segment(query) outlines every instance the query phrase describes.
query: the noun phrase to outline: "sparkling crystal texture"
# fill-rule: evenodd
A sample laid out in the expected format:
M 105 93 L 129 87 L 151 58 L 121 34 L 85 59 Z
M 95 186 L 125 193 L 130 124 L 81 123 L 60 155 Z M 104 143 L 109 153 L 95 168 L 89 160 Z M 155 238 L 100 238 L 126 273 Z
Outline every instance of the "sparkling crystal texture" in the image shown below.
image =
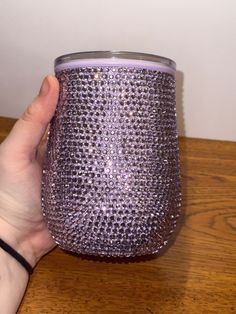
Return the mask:
M 107 65 L 95 66 L 88 65 L 64 68 L 55 72 L 60 84 L 60 94 L 56 112 L 51 122 L 47 150 L 44 165 L 42 187 L 42 203 L 44 218 L 55 241 L 61 248 L 78 253 L 101 256 L 128 257 L 157 253 L 168 241 L 175 228 L 180 212 L 181 199 L 178 143 L 176 123 L 175 98 L 175 75 L 165 71 L 138 66 Z

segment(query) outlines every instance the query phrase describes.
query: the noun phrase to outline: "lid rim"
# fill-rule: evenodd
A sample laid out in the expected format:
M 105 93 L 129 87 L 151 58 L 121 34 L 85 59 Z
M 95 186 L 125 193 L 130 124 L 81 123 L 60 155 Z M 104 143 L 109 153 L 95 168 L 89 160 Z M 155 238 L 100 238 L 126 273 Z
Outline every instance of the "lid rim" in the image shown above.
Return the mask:
M 58 57 L 54 60 L 54 65 L 55 67 L 61 64 L 69 62 L 74 60 L 81 59 L 96 59 L 105 58 L 110 59 L 112 58 L 138 60 L 146 61 L 150 61 L 163 64 L 169 67 L 174 70 L 176 70 L 176 62 L 168 58 L 153 54 L 125 51 L 118 51 L 114 50 L 112 51 L 90 51 L 78 52 L 67 54 L 62 55 Z

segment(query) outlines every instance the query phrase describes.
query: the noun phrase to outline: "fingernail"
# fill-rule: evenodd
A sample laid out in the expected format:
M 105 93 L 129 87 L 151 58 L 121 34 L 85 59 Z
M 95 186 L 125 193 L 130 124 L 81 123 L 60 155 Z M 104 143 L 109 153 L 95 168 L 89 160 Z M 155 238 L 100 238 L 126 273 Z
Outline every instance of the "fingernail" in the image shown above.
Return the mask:
M 49 88 L 50 87 L 49 84 L 47 77 L 45 77 L 42 84 L 39 92 L 39 96 L 42 97 L 46 96 L 48 94 Z

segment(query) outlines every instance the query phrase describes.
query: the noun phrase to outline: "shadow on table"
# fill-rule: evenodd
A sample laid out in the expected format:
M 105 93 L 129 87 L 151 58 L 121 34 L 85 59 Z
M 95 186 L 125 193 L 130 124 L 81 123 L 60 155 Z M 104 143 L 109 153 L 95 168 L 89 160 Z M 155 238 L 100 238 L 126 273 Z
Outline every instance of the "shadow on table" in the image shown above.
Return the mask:
M 82 255 L 78 257 L 68 255 L 68 265 L 70 265 L 70 270 L 64 270 L 73 278 L 72 282 L 63 282 L 66 288 L 63 293 L 68 293 L 67 298 L 70 301 L 70 295 L 69 291 L 72 289 L 79 299 L 78 304 L 74 306 L 79 310 L 82 301 L 84 312 L 89 314 L 95 312 L 99 314 L 108 313 L 115 313 L 119 314 L 128 313 L 151 313 L 155 314 L 176 313 L 183 313 L 183 302 L 185 295 L 186 283 L 188 278 L 189 258 L 188 242 L 184 235 L 183 227 L 184 221 L 184 213 L 179 222 L 175 236 L 166 248 L 162 251 L 160 255 L 155 255 L 132 258 L 104 258 Z

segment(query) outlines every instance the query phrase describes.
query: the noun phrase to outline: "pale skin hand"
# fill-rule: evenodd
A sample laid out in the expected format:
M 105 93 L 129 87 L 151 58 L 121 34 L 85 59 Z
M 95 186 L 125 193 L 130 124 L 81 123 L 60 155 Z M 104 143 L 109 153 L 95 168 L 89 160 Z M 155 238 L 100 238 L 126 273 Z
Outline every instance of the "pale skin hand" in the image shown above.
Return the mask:
M 9 244 L 17 251 L 34 267 L 40 258 L 55 247 L 55 243 L 51 237 L 42 216 L 41 203 L 41 190 L 42 168 L 46 145 L 46 130 L 50 121 L 54 114 L 57 102 L 59 89 L 59 84 L 55 77 L 51 76 L 47 76 L 44 80 L 40 90 L 39 94 L 16 123 L 8 136 L 0 146 L 0 238 Z M 27 284 L 28 276 L 24 268 L 16 261 L 4 251 L 0 247 L 0 313 L 8 314 L 16 312 Z

